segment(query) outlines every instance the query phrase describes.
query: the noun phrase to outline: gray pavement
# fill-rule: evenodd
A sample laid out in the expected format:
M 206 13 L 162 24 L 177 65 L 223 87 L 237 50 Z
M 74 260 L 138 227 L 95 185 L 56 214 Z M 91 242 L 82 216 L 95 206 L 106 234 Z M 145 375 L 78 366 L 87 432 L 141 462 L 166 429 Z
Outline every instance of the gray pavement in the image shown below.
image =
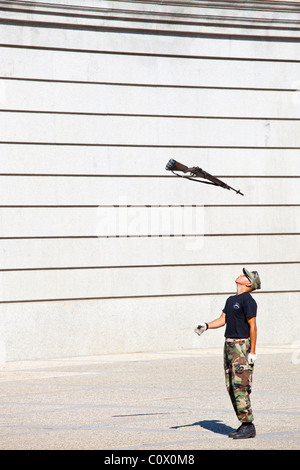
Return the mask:
M 294 450 L 300 448 L 299 398 L 300 380 L 300 350 L 287 346 L 258 348 L 259 356 L 255 366 L 252 400 L 257 435 L 256 439 L 234 440 L 227 437 L 227 433 L 238 426 L 225 386 L 222 358 L 222 349 L 207 349 L 86 357 L 5 363 L 0 364 L 0 450 L 64 450 L 109 450 L 114 451 L 159 450 L 166 452 L 181 450 L 245 450 Z

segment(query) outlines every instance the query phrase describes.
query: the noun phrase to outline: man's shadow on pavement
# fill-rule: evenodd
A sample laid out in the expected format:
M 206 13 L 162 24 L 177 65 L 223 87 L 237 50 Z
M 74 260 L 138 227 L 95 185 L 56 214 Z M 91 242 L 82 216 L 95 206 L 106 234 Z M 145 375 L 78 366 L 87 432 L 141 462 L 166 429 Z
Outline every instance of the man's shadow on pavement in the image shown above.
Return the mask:
M 203 428 L 218 434 L 227 435 L 231 432 L 237 430 L 227 425 L 218 420 L 202 420 L 204 421 L 199 421 L 194 423 L 180 426 L 174 426 L 170 428 L 173 429 L 177 429 L 186 427 L 199 426 Z

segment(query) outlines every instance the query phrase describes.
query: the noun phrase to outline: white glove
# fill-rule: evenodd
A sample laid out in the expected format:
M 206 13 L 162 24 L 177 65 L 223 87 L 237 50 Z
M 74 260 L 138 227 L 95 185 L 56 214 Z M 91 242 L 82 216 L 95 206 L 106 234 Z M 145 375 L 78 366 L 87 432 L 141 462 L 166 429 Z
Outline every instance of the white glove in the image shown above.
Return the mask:
M 257 354 L 253 354 L 249 353 L 248 356 L 248 363 L 252 365 L 254 365 L 255 362 L 257 358 Z
M 194 332 L 200 336 L 204 331 L 206 331 L 208 329 L 208 325 L 206 323 L 202 323 L 196 327 L 194 331 L 196 331 Z

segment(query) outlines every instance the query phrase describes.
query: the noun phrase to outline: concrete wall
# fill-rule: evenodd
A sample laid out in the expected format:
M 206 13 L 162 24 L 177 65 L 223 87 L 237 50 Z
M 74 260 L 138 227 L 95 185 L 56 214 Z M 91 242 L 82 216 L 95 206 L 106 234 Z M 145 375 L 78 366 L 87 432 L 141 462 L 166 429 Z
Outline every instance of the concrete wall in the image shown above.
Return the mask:
M 244 266 L 260 271 L 262 290 L 254 294 L 258 304 L 258 345 L 290 343 L 299 339 L 299 265 L 300 85 L 300 2 L 179 2 L 66 0 L 53 2 L 0 2 L 0 99 L 1 103 L 0 126 L 0 360 L 7 361 L 81 355 L 222 346 L 224 330 L 216 330 L 198 338 L 192 330 L 200 321 L 209 321 L 220 315 L 227 296 L 235 292 L 234 280 Z M 181 180 L 164 169 L 170 157 L 190 166 L 198 165 L 243 192 L 245 197 L 216 187 Z

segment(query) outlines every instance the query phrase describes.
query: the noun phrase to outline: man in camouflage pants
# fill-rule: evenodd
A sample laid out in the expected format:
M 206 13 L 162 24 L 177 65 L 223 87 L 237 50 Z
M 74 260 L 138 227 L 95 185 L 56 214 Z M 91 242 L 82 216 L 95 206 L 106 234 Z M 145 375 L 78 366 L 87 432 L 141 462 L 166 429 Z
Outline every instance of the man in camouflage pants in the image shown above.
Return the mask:
M 202 323 L 194 330 L 199 336 L 208 329 L 213 329 L 221 327 L 226 324 L 224 349 L 224 365 L 226 385 L 232 404 L 238 419 L 241 423 L 240 427 L 235 431 L 228 435 L 234 439 L 242 439 L 255 437 L 256 433 L 254 424 L 250 398 L 252 383 L 252 378 L 256 356 L 256 347 L 257 329 L 256 325 L 257 305 L 250 293 L 254 290 L 261 288 L 261 282 L 257 271 L 250 272 L 244 268 L 243 273 L 236 280 L 237 294 L 228 298 L 223 311 L 219 318 L 208 323 Z

